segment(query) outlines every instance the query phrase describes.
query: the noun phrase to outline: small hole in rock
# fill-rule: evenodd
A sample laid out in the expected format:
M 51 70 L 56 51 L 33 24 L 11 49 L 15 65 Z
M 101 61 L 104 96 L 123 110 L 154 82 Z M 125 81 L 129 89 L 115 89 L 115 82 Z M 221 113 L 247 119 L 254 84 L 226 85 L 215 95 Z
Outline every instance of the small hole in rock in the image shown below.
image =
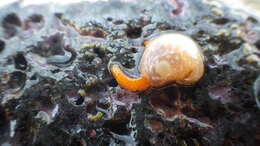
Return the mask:
M 253 23 L 257 23 L 258 22 L 256 18 L 250 16 L 250 17 L 247 18 L 247 21 L 249 21 Z
M 226 18 L 219 18 L 212 21 L 212 22 L 218 25 L 222 25 L 227 24 L 230 20 Z
M 119 25 L 124 23 L 124 21 L 122 20 L 116 20 L 113 22 L 115 25 Z
M 84 100 L 84 99 L 85 98 L 80 96 L 76 101 L 77 102 L 74 104 L 79 105 L 83 104 Z
M 112 17 L 108 17 L 107 20 L 108 21 L 112 21 L 114 19 Z
M 137 48 L 131 48 L 131 52 L 133 53 L 137 53 L 138 52 Z
M 60 72 L 62 70 L 58 69 L 55 69 L 50 71 L 55 74 L 56 73 Z
M 57 13 L 53 14 L 58 18 L 61 19 L 63 16 L 63 14 L 61 13 Z
M 128 38 L 133 38 L 131 39 L 138 38 L 141 36 L 142 32 L 142 28 L 140 27 L 130 27 L 126 29 L 126 33 Z
M 25 24 L 24 28 L 25 30 L 32 29 L 39 29 L 43 27 L 44 19 L 43 21 L 43 16 L 39 14 L 34 14 L 30 16 L 29 17 L 29 18 L 25 20 Z
M 12 13 L 8 14 L 8 15 L 4 17 L 2 24 L 3 28 L 5 29 L 4 31 L 6 35 L 7 38 L 14 37 L 12 36 L 16 35 L 17 31 L 17 27 L 21 27 L 22 23 L 19 18 L 15 13 Z
M 4 49 L 5 47 L 5 42 L 1 40 L 0 41 L 0 51 L 1 53 Z
M 255 46 L 259 49 L 260 49 L 260 39 L 256 41 Z
M 118 84 L 115 79 L 111 79 L 108 83 L 108 85 L 112 87 L 116 87 Z
M 7 119 L 6 115 L 8 114 L 6 114 L 4 109 L 1 105 L 0 108 L 0 129 L 4 128 L 4 127 L 7 122 L 7 120 L 6 117 Z
M 3 22 L 2 21 L 3 27 L 7 28 L 5 27 L 9 27 L 9 25 L 12 25 L 21 26 L 22 24 L 18 16 L 14 13 L 12 13 L 8 14 L 8 15 L 4 17 Z
M 10 88 L 14 88 L 23 87 L 25 84 L 26 78 L 26 74 L 23 74 L 25 73 L 18 71 L 16 71 L 12 73 L 11 72 L 10 79 L 8 82 L 8 86 L 9 84 Z
M 35 75 L 31 76 L 30 80 L 36 80 L 37 78 L 37 74 L 33 74 Z
M 24 53 L 19 53 L 14 57 L 15 67 L 17 69 L 25 70 L 27 67 L 27 62 L 23 54 Z
M 32 22 L 37 23 L 39 23 L 43 21 L 43 16 L 39 14 L 33 14 L 35 15 L 31 15 L 29 18 Z
M 95 52 L 98 56 L 99 57 L 101 58 L 105 57 L 105 53 L 100 49 L 102 48 L 96 47 L 98 48 L 94 48 L 94 54 Z

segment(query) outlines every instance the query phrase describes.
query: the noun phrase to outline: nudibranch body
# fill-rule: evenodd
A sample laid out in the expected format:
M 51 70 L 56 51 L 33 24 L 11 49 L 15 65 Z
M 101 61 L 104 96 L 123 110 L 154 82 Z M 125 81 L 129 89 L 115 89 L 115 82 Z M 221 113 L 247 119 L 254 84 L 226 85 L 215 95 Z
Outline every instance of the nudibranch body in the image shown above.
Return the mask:
M 182 85 L 191 85 L 195 83 L 203 76 L 204 70 L 204 59 L 203 55 L 198 46 L 191 38 L 182 34 L 174 33 L 166 33 L 158 36 L 153 39 L 148 41 L 145 45 L 145 49 L 138 67 L 140 73 L 140 77 L 132 77 L 122 70 L 120 65 L 116 64 L 113 64 L 109 67 L 111 72 L 120 86 L 127 89 L 134 91 L 142 91 L 147 89 L 150 87 L 161 87 L 172 83 L 176 83 Z

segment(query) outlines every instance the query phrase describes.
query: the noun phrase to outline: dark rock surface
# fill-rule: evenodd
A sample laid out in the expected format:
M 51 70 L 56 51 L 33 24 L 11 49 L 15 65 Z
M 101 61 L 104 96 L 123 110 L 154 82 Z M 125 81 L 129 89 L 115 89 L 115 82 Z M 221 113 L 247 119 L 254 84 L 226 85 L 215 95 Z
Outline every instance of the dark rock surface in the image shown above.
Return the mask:
M 198 0 L 134 0 L 124 1 L 113 0 L 108 2 L 83 2 L 66 5 L 48 4 L 23 6 L 22 3 L 13 3 L 0 8 L 0 144 L 5 146 L 12 145 L 22 145 L 26 146 L 35 145 L 53 146 L 66 145 L 98 145 L 102 146 L 109 145 L 164 145 L 194 145 L 198 146 L 231 145 L 252 146 L 260 143 L 259 79 L 260 69 L 260 26 L 259 19 L 247 14 L 243 16 L 237 15 L 228 7 L 220 3 Z M 205 55 L 205 75 L 199 83 L 191 87 L 167 87 L 140 93 L 134 93 L 120 88 L 107 69 L 107 65 L 111 59 L 119 62 L 125 67 L 131 69 L 135 68 L 144 48 L 144 41 L 157 34 L 166 31 L 179 32 L 192 37 L 200 46 Z

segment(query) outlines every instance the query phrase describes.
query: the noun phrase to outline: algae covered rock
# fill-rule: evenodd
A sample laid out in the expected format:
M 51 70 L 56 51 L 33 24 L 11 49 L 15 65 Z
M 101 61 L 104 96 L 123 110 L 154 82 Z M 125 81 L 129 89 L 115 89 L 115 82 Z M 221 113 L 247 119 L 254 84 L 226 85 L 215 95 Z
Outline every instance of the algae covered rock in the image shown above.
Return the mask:
M 219 1 L 199 0 L 119 0 L 101 1 L 85 1 L 66 4 L 50 3 L 31 5 L 23 1 L 14 2 L 0 7 L 0 145 L 7 145 L 101 145 L 197 145 L 256 145 L 260 143 L 259 91 L 260 57 L 260 20 L 257 16 L 242 10 L 238 11 Z M 192 86 L 171 85 L 142 92 L 133 92 L 120 88 L 108 69 L 108 64 L 112 61 L 117 61 L 131 72 L 138 72 L 137 68 L 145 46 L 145 42 L 155 35 L 164 32 L 177 32 L 191 37 L 200 46 L 205 57 L 205 73 L 199 82 Z

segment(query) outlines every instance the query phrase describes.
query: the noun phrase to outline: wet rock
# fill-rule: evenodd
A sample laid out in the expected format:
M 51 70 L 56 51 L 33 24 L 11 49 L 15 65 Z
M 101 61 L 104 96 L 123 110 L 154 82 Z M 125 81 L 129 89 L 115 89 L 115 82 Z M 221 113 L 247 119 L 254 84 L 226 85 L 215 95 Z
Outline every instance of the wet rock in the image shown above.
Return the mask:
M 152 2 L 148 0 L 139 1 L 135 0 L 127 1 L 116 0 L 114 1 L 80 2 L 67 5 L 54 4 L 28 5 L 23 1 L 1 7 L 0 50 L 0 137 L 0 144 L 5 145 L 257 145 L 259 141 L 259 102 L 258 98 L 259 54 L 259 19 L 246 13 L 234 13 L 232 8 L 221 2 L 202 0 L 158 0 Z M 192 37 L 200 46 L 205 56 L 205 73 L 202 79 L 194 86 L 188 86 L 170 85 L 159 89 L 155 88 L 144 92 L 131 92 L 121 88 L 111 75 L 107 66 L 109 62 L 116 61 L 120 63 L 135 75 L 138 75 L 138 65 L 147 41 L 157 34 L 167 31 L 181 33 Z

